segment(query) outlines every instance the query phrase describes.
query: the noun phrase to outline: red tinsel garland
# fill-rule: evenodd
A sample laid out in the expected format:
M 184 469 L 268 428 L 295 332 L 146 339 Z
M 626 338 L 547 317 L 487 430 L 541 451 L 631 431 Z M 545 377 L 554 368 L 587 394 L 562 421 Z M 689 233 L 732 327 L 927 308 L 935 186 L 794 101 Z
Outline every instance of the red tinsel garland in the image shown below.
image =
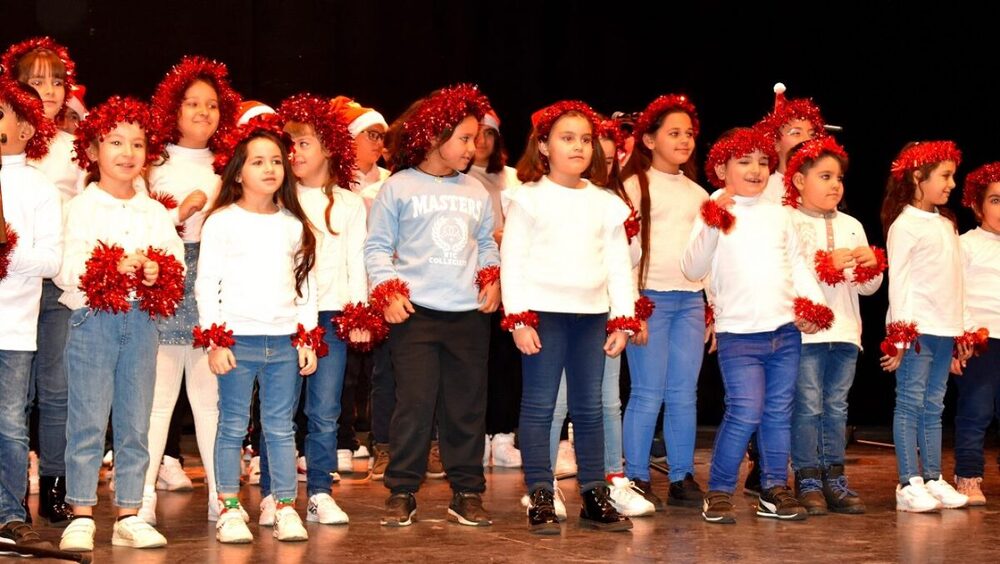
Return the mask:
M 25 86 L 5 77 L 0 79 L 0 99 L 7 103 L 17 116 L 18 120 L 27 122 L 36 130 L 25 146 L 24 153 L 30 159 L 41 159 L 48 154 L 50 141 L 57 134 L 57 129 L 53 121 L 45 116 L 43 103 L 29 86 Z
M 630 334 L 635 334 L 641 330 L 641 325 L 638 319 L 634 317 L 628 317 L 621 316 L 611 319 L 607 322 L 606 331 L 609 335 L 615 332 L 620 331 Z
M 953 355 L 956 359 L 959 356 L 958 345 L 965 345 L 972 347 L 974 355 L 978 356 L 986 351 L 990 334 L 987 328 L 982 327 L 973 332 L 968 331 L 959 337 L 955 337 L 955 345 Z
M 397 278 L 384 281 L 371 290 L 369 303 L 380 312 L 390 305 L 397 295 L 401 295 L 409 300 L 410 294 L 408 283 Z
M 628 217 L 624 222 L 624 227 L 628 243 L 631 244 L 634 237 L 639 234 L 641 227 L 641 223 L 639 218 L 638 211 L 633 208 Z
M 574 100 L 563 100 L 536 111 L 531 116 L 531 122 L 534 130 L 533 135 L 540 139 L 546 138 L 555 122 L 563 115 L 570 112 L 575 112 L 584 116 L 586 120 L 590 122 L 593 131 L 598 131 L 601 121 L 596 112 L 585 102 Z
M 636 318 L 641 321 L 645 321 L 649 319 L 655 310 L 656 305 L 651 299 L 646 296 L 641 296 L 635 303 L 635 308 Z
M 487 286 L 495 282 L 499 282 L 500 278 L 500 265 L 492 265 L 480 269 L 477 271 L 476 280 L 476 286 L 481 291 Z
M 715 322 L 715 318 L 714 309 L 711 304 L 706 302 L 705 307 L 705 326 L 707 327 L 711 325 Z
M 971 209 L 982 203 L 981 201 L 989 184 L 1000 182 L 1000 162 L 992 162 L 976 169 L 966 176 L 963 192 L 962 204 Z
M 891 175 L 897 181 L 903 181 L 906 172 L 915 170 L 925 165 L 948 161 L 954 162 L 956 167 L 960 164 L 962 155 L 956 144 L 951 141 L 925 141 L 912 144 L 901 151 L 891 165 Z
M 347 344 L 350 348 L 362 352 L 369 352 L 376 346 L 387 339 L 389 332 L 389 326 L 385 321 L 381 311 L 362 303 L 345 305 L 341 316 L 334 318 L 333 323 L 336 328 L 336 336 Z M 350 333 L 354 330 L 367 330 L 370 334 L 370 340 L 366 342 L 355 342 L 350 340 Z
M 414 167 L 422 161 L 439 136 L 445 132 L 458 126 L 464 118 L 471 115 L 478 121 L 488 112 L 492 110 L 488 98 L 473 84 L 457 84 L 437 91 L 423 101 L 402 125 L 399 134 L 397 151 L 393 156 L 393 169 L 398 170 Z
M 712 185 L 718 188 L 725 188 L 725 180 L 716 174 L 716 168 L 721 165 L 725 165 L 730 159 L 737 159 L 758 151 L 762 152 L 768 159 L 768 174 L 774 173 L 778 165 L 778 157 L 774 147 L 774 142 L 769 140 L 761 133 L 755 129 L 741 128 L 719 139 L 710 149 L 705 165 L 706 175 Z
M 353 179 L 356 168 L 356 153 L 354 139 L 346 125 L 339 117 L 337 110 L 332 106 L 327 98 L 323 98 L 307 93 L 295 95 L 282 101 L 276 112 L 287 122 L 306 124 L 312 127 L 328 156 L 335 179 L 342 188 L 348 188 Z
M 125 252 L 123 248 L 117 245 L 108 245 L 103 242 L 99 241 L 85 265 L 85 271 L 80 278 L 79 287 L 86 295 L 89 309 L 116 313 L 130 311 L 128 297 L 135 284 L 135 276 L 118 272 L 118 265 L 125 256 Z
M 897 345 L 905 346 L 914 343 L 915 352 L 920 353 L 920 345 L 917 340 L 919 336 L 916 324 L 912 322 L 895 321 L 888 324 L 886 328 L 886 336 L 880 346 L 882 353 L 887 356 L 896 356 L 902 350 Z
M 537 313 L 531 311 L 528 311 L 516 314 L 506 314 L 501 321 L 501 328 L 506 331 L 511 332 L 522 326 L 537 328 L 539 323 L 539 319 Z
M 854 284 L 864 284 L 868 282 L 884 272 L 887 267 L 887 260 L 885 251 L 875 246 L 870 246 L 876 258 L 876 265 L 871 267 L 857 266 L 854 270 Z
M 145 164 L 149 165 L 158 160 L 162 151 L 162 145 L 156 132 L 150 112 L 150 107 L 140 100 L 130 97 L 113 96 L 90 111 L 87 116 L 80 124 L 75 132 L 74 149 L 74 159 L 82 169 L 92 172 L 98 172 L 99 164 L 87 154 L 87 150 L 122 123 L 134 123 L 146 134 Z
M 297 332 L 290 337 L 292 346 L 297 349 L 305 347 L 314 350 L 319 358 L 325 357 L 329 351 L 329 347 L 324 338 L 326 331 L 322 326 L 318 325 L 308 332 L 300 322 L 297 326 Z
M 691 119 L 694 136 L 698 136 L 700 126 L 695 106 L 686 95 L 669 94 L 660 96 L 651 102 L 643 111 L 637 120 L 634 129 L 635 141 L 640 142 L 643 134 L 647 133 L 653 122 L 661 115 L 669 111 L 680 111 L 686 113 Z
M 178 203 L 175 197 L 165 192 L 155 191 L 149 194 L 150 198 L 160 203 L 169 211 L 178 208 Z M 184 224 L 174 226 L 178 236 L 183 237 L 185 230 Z
M 233 155 L 237 146 L 251 137 L 259 131 L 266 131 L 280 139 L 287 151 L 291 152 L 292 144 L 290 136 L 284 132 L 284 121 L 276 115 L 268 114 L 268 119 L 252 119 L 248 123 L 239 125 L 222 135 L 219 139 L 218 144 L 220 148 L 214 155 L 213 168 L 217 174 L 223 175 L 226 167 Z
M 235 341 L 232 330 L 227 330 L 225 323 L 218 325 L 213 323 L 210 328 L 206 330 L 202 330 L 200 325 L 195 325 L 192 330 L 193 339 L 192 348 L 198 348 L 210 349 L 219 348 L 228 348 L 234 345 Z
M 788 162 L 783 180 L 785 191 L 783 198 L 783 204 L 794 208 L 798 207 L 799 192 L 793 182 L 795 176 L 806 162 L 814 162 L 824 155 L 835 155 L 846 161 L 848 153 L 830 136 L 822 136 L 802 143 L 794 152 Z
M 76 74 L 75 63 L 70 57 L 68 49 L 47 36 L 41 36 L 28 39 L 10 46 L 0 59 L 0 66 L 3 70 L 4 76 L 14 82 L 18 82 L 19 64 L 24 56 L 37 50 L 48 50 L 55 54 L 62 64 L 65 71 L 63 82 L 67 96 L 76 84 Z M 59 121 L 64 117 L 66 105 L 59 110 L 55 120 L 43 120 L 48 124 L 32 123 L 36 129 L 35 137 L 29 141 L 26 153 L 29 158 L 40 159 L 45 153 L 38 156 L 33 156 L 32 152 L 36 153 L 42 145 L 47 153 L 48 140 L 56 133 L 55 121 Z M 15 107 L 15 112 L 21 117 L 25 116 Z M 42 102 L 38 100 L 40 106 Z
M 156 282 L 150 287 L 140 282 L 135 287 L 136 293 L 140 301 L 139 308 L 148 313 L 151 317 L 162 316 L 166 317 L 173 316 L 184 295 L 184 265 L 172 255 L 162 250 L 150 246 L 145 253 L 148 259 L 158 264 L 159 272 Z
M 726 209 L 718 205 L 716 201 L 712 199 L 707 199 L 701 207 L 701 213 L 706 225 L 719 229 L 724 233 L 729 233 L 734 226 L 736 219 L 734 215 Z
M 7 242 L 0 246 L 0 282 L 7 277 L 10 261 L 17 243 L 18 237 L 17 233 L 9 223 L 6 223 L 5 228 Z
M 815 268 L 818 279 L 831 287 L 846 281 L 843 270 L 839 270 L 834 267 L 832 259 L 832 253 L 824 250 L 818 250 L 815 255 L 814 260 Z
M 761 120 L 756 127 L 765 135 L 774 142 L 780 139 L 782 127 L 794 120 L 804 120 L 810 123 L 817 135 L 825 135 L 825 122 L 818 107 L 809 98 L 785 99 L 782 90 L 780 102 L 775 103 L 775 109 Z
M 828 329 L 832 326 L 834 318 L 833 311 L 825 305 L 819 304 L 803 297 L 797 297 L 794 301 L 794 312 L 796 317 L 815 324 L 822 330 Z
M 200 80 L 210 84 L 215 91 L 219 106 L 219 116 L 218 127 L 209 140 L 209 146 L 213 153 L 218 153 L 221 148 L 220 142 L 229 130 L 235 127 L 241 99 L 239 94 L 230 85 L 227 66 L 223 63 L 198 56 L 184 56 L 181 61 L 172 67 L 157 86 L 151 101 L 158 137 L 165 143 L 177 143 L 181 136 L 178 126 L 178 116 L 185 93 L 195 81 Z

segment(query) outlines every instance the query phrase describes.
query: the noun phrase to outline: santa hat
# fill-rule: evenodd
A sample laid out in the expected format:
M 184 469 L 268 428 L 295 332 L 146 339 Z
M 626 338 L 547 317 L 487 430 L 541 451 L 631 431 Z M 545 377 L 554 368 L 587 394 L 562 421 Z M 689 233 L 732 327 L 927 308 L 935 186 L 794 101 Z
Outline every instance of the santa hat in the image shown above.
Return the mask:
M 494 110 L 489 110 L 483 117 L 479 122 L 484 126 L 499 131 L 500 124 L 501 122 L 498 116 Z
M 254 100 L 247 100 L 240 104 L 237 114 L 237 125 L 245 125 L 253 118 L 268 114 L 276 114 L 276 110 L 262 102 Z
M 781 137 L 781 129 L 789 122 L 798 119 L 809 121 L 819 135 L 827 131 L 839 131 L 843 128 L 836 126 L 827 126 L 818 107 L 811 99 L 787 99 L 785 95 L 786 86 L 779 82 L 774 85 L 773 90 L 775 94 L 773 111 L 766 116 L 758 123 L 757 128 L 775 142 Z
M 388 129 L 388 124 L 383 116 L 377 111 L 371 108 L 364 107 L 355 101 L 345 96 L 338 96 L 331 100 L 331 104 L 335 110 L 340 114 L 351 135 L 355 137 L 368 128 L 374 125 L 381 125 Z
M 81 120 L 86 118 L 88 112 L 84 100 L 86 89 L 84 85 L 74 84 L 68 89 L 68 93 L 65 104 L 69 108 L 76 112 Z

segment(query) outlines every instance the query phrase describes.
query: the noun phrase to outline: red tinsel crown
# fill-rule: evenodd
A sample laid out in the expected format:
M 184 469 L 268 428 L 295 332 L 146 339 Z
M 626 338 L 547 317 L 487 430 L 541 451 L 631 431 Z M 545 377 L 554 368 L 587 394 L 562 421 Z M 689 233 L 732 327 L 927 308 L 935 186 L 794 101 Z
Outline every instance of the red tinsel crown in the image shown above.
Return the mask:
M 356 155 L 353 137 L 343 122 L 339 119 L 339 115 L 327 99 L 303 93 L 291 97 L 281 102 L 276 112 L 287 122 L 296 122 L 311 125 L 324 148 L 329 152 L 333 171 L 341 187 L 345 188 L 353 179 Z
M 25 155 L 31 159 L 40 159 L 48 153 L 49 142 L 56 135 L 57 131 L 55 124 L 45 116 L 43 103 L 29 87 L 5 77 L 0 77 L 0 101 L 8 104 L 20 120 L 24 120 L 34 127 L 35 133 L 25 146 Z
M 398 153 L 394 158 L 396 169 L 410 168 L 420 163 L 436 140 L 446 131 L 455 129 L 466 116 L 474 116 L 478 123 L 491 108 L 489 101 L 476 85 L 468 84 L 459 84 L 454 86 L 443 88 L 427 98 L 402 125 Z
M 739 158 L 759 150 L 768 157 L 768 166 L 771 174 L 777 168 L 778 159 L 773 143 L 768 138 L 755 128 L 740 128 L 718 140 L 709 151 L 705 166 L 707 176 L 712 185 L 718 188 L 725 188 L 725 180 L 717 176 L 715 169 L 718 165 L 725 165 L 730 158 Z
M 75 154 L 74 158 L 80 167 L 90 172 L 97 171 L 98 165 L 96 160 L 92 161 L 87 154 L 87 148 L 110 132 L 120 123 L 135 123 L 146 133 L 146 166 L 159 159 L 162 148 L 162 144 L 156 135 L 149 106 L 143 102 L 131 97 L 113 96 L 103 103 L 92 109 L 78 127 L 75 133 L 74 150 Z
M 803 142 L 794 152 L 787 165 L 783 181 L 785 186 L 786 192 L 783 199 L 783 203 L 794 208 L 798 208 L 798 191 L 792 182 L 794 176 L 806 162 L 814 162 L 823 154 L 833 154 L 845 160 L 848 156 L 845 150 L 830 136 L 824 136 Z
M 818 136 L 825 135 L 825 122 L 818 107 L 809 99 L 791 99 L 777 104 L 774 110 L 762 119 L 757 126 L 766 137 L 774 144 L 781 137 L 781 128 L 790 121 L 799 119 L 809 121 Z
M 570 112 L 576 112 L 581 114 L 589 121 L 594 132 L 598 132 L 601 120 L 593 109 L 586 102 L 571 100 L 565 100 L 552 104 L 535 112 L 530 116 L 535 136 L 540 139 L 547 137 L 554 123 L 563 115 Z
M 682 111 L 690 117 L 695 137 L 699 134 L 700 125 L 695 107 L 686 95 L 667 94 L 658 97 L 647 106 L 636 122 L 634 132 L 637 142 L 641 140 L 641 136 L 646 133 L 658 117 L 669 111 Z
M 982 166 L 967 175 L 965 179 L 963 194 L 962 204 L 971 209 L 975 209 L 975 205 L 979 204 L 980 192 L 985 191 L 989 184 L 1000 182 L 1000 162 L 994 162 Z
M 29 39 L 10 46 L 0 59 L 5 75 L 12 80 L 17 81 L 17 66 L 22 57 L 35 50 L 45 49 L 53 52 L 60 60 L 65 68 L 66 75 L 64 83 L 68 94 L 70 89 L 75 83 L 75 64 L 70 57 L 68 49 L 46 36 Z
M 223 63 L 198 56 L 185 56 L 179 63 L 172 67 L 158 85 L 151 101 L 154 112 L 158 135 L 166 143 L 177 143 L 180 138 L 180 133 L 177 126 L 178 114 L 185 93 L 192 83 L 200 79 L 212 85 L 218 97 L 220 115 L 217 130 L 208 143 L 213 152 L 221 150 L 220 141 L 236 124 L 241 98 L 229 83 L 227 66 Z
M 613 141 L 615 148 L 619 151 L 624 150 L 626 140 L 629 136 L 620 126 L 622 120 L 614 119 L 606 119 L 601 121 L 598 127 L 598 137 L 604 139 L 609 139 Z
M 242 142 L 248 139 L 259 131 L 267 131 L 280 138 L 287 152 L 291 153 L 292 143 L 288 134 L 284 132 L 284 121 L 276 114 L 267 114 L 253 119 L 246 124 L 240 125 L 226 133 L 220 140 L 220 149 L 215 153 L 213 166 L 216 173 L 222 175 L 226 166 L 231 159 L 237 146 Z
M 961 152 L 953 141 L 926 141 L 915 143 L 903 149 L 898 155 L 891 165 L 891 175 L 897 181 L 903 181 L 906 172 L 913 171 L 923 166 L 946 161 L 953 161 L 957 167 L 961 161 Z

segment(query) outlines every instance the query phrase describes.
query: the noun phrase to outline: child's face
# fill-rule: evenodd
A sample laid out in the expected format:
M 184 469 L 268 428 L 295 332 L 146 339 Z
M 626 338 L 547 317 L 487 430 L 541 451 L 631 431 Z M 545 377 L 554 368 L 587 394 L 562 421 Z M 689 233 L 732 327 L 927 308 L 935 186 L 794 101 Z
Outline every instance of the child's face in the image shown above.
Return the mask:
M 147 141 L 145 131 L 135 123 L 118 123 L 115 128 L 100 139 L 97 145 L 97 159 L 102 181 L 106 179 L 125 184 L 130 184 L 141 172 L 145 165 Z
M 360 133 L 355 137 L 356 155 L 357 165 L 363 170 L 369 170 L 378 160 L 382 155 L 384 147 L 384 135 L 387 129 L 381 124 L 376 124 L 369 127 Z
M 289 128 L 299 133 L 292 136 L 294 153 L 291 157 L 291 164 L 294 175 L 305 185 L 315 187 L 322 185 L 329 179 L 328 166 L 328 160 L 331 155 L 323 146 L 311 125 L 301 124 L 295 124 L 295 127 Z
M 562 174 L 577 177 L 587 171 L 590 166 L 594 149 L 593 145 L 594 139 L 590 122 L 586 119 L 577 115 L 565 115 L 557 120 L 553 125 L 547 140 L 539 144 L 539 149 L 549 160 L 550 170 Z
M 1000 182 L 996 182 L 988 185 L 986 191 L 984 200 L 981 207 L 981 226 L 986 230 L 996 234 L 1000 234 Z
M 478 122 L 474 116 L 467 116 L 458 125 L 449 139 L 437 147 L 436 151 L 439 155 L 443 165 L 452 170 L 464 170 L 470 163 L 475 153 L 475 139 L 478 128 Z
M 780 136 L 776 148 L 779 155 L 787 155 L 790 150 L 800 143 L 815 138 L 817 133 L 811 122 L 807 120 L 799 119 L 793 119 L 780 128 Z
M 490 127 L 480 124 L 475 140 L 475 162 L 484 165 L 487 163 L 494 149 L 496 140 L 496 130 Z
M 764 189 L 769 173 L 769 157 L 761 151 L 756 150 L 739 158 L 731 158 L 723 165 L 716 166 L 716 173 L 725 180 L 727 189 L 732 190 L 736 195 L 750 197 L 759 195 Z
M 955 187 L 954 175 L 956 170 L 956 164 L 952 161 L 943 161 L 932 169 L 927 179 L 919 180 L 913 203 L 917 205 L 921 204 L 925 207 L 946 205 L 951 192 Z
M 805 175 L 800 172 L 796 172 L 793 182 L 801 195 L 803 207 L 810 210 L 829 213 L 835 211 L 843 196 L 843 174 L 840 163 L 834 158 L 830 156 L 824 156 L 815 162 Z
M 605 163 L 609 176 L 611 173 L 617 154 L 616 148 L 614 140 L 602 137 L 599 140 L 602 151 L 605 156 Z
M 74 134 L 81 121 L 82 121 L 80 116 L 76 111 L 71 108 L 67 107 L 61 129 L 67 133 Z
M 694 148 L 695 142 L 693 125 L 689 115 L 683 112 L 675 112 L 667 115 L 662 122 L 661 127 L 651 134 L 643 134 L 643 142 L 652 152 L 655 160 L 660 160 L 674 167 L 679 167 L 688 161 Z
M 53 76 L 51 67 L 38 63 L 32 69 L 27 79 L 27 84 L 36 90 L 43 101 L 45 117 L 52 121 L 64 106 L 66 92 L 64 79 Z
M 181 145 L 190 148 L 204 148 L 217 129 L 220 118 L 220 113 L 218 96 L 214 88 L 207 82 L 197 80 L 188 87 L 184 94 L 178 114 L 178 127 Z
M 0 100 L 0 154 L 5 155 L 15 155 L 24 152 L 25 147 L 33 132 L 33 128 L 25 121 L 19 121 L 18 117 L 10 105 L 5 101 Z
M 264 138 L 255 138 L 247 144 L 247 156 L 242 168 L 238 179 L 242 184 L 244 191 L 259 195 L 272 195 L 278 191 L 284 180 L 283 160 L 280 147 L 271 140 Z

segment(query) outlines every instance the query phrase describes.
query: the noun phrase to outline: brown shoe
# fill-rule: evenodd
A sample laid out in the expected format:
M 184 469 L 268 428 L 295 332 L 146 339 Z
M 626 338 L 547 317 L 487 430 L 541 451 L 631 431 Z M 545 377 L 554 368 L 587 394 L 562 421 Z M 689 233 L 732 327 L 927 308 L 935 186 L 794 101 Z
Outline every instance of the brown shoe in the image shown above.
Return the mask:
M 797 500 L 806 510 L 809 515 L 827 515 L 828 509 L 826 498 L 823 492 L 823 483 L 821 471 L 817 468 L 804 468 L 795 473 L 795 491 Z
M 21 521 L 12 521 L 4 525 L 0 530 L 0 554 L 6 554 L 2 548 L 5 543 L 41 549 L 53 550 L 54 548 L 50 542 L 42 540 L 38 533 L 29 525 Z
M 389 445 L 385 443 L 376 443 L 373 448 L 374 450 L 374 458 L 371 478 L 374 480 L 383 480 L 390 458 L 389 449 Z
M 446 475 L 441 459 L 439 445 L 438 441 L 432 441 L 428 457 L 426 476 L 429 478 L 444 478 Z

